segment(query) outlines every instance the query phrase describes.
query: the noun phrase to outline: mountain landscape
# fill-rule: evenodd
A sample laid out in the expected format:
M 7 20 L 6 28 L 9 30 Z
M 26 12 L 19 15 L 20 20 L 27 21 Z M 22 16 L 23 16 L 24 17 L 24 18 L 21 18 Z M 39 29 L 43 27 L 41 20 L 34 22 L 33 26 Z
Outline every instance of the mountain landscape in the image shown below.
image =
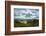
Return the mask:
M 35 9 L 23 8 L 14 8 L 14 27 L 29 27 L 30 25 L 30 27 L 34 26 L 38 26 L 39 24 L 39 9 Z

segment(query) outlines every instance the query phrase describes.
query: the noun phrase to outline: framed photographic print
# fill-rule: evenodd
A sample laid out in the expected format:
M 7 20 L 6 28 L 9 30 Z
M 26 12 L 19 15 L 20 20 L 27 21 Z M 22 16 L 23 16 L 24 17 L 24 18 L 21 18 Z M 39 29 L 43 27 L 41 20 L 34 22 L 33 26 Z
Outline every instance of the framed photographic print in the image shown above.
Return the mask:
M 12 35 L 25 34 L 29 34 L 40 33 L 44 33 L 45 31 L 45 8 L 44 3 L 40 3 L 32 2 L 25 2 L 13 1 L 5 1 L 5 34 L 8 35 Z

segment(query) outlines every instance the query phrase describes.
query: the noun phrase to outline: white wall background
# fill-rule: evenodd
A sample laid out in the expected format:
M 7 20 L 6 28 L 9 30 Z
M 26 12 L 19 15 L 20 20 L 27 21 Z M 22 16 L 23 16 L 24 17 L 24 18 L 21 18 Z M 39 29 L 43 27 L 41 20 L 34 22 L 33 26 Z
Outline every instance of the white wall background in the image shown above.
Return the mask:
M 5 0 L 0 0 L 0 36 L 5 36 Z M 17 1 L 23 1 L 34 2 L 42 2 L 43 3 L 44 1 L 45 5 L 45 21 L 46 23 L 46 0 L 16 0 Z M 9 35 L 10 36 L 46 36 L 46 33 L 44 33 L 39 33 L 41 34 L 30 34 L 18 35 Z M 46 25 L 45 23 L 45 25 L 45 29 L 46 28 Z M 11 0 L 14 1 L 15 1 L 15 0 Z M 45 32 L 46 32 L 46 29 L 45 30 Z M 7 35 L 7 36 L 8 36 L 8 35 Z

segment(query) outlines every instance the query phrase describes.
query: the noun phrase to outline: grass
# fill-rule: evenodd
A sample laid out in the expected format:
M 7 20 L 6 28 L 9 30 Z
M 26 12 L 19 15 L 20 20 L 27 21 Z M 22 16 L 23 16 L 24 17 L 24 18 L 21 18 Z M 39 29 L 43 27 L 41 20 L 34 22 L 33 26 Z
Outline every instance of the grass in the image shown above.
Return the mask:
M 39 26 L 39 20 L 35 19 L 29 20 L 15 20 L 14 18 L 14 27 L 32 27 Z

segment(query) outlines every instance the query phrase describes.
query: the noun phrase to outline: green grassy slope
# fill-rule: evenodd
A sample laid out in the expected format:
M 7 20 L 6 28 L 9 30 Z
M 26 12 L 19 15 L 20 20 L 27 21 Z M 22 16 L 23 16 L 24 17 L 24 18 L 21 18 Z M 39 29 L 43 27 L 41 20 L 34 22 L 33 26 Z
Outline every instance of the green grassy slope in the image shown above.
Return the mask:
M 24 21 L 26 20 L 17 21 L 19 20 L 14 20 L 14 27 L 32 27 L 39 26 L 39 20 L 35 19 L 31 20 L 30 21 L 28 20 Z

